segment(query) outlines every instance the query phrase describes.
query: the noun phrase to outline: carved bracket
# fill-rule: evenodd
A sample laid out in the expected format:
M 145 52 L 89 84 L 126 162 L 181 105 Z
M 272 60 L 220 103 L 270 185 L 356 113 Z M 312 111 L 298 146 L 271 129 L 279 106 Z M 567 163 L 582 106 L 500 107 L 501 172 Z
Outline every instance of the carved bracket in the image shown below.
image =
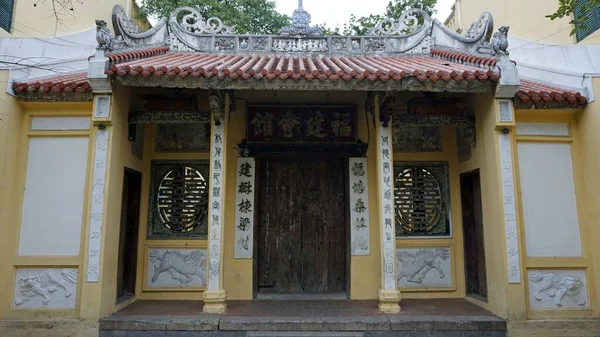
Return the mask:
M 380 123 L 382 123 L 383 127 L 387 128 L 388 127 L 396 105 L 396 92 L 387 92 L 384 94 L 380 94 Z

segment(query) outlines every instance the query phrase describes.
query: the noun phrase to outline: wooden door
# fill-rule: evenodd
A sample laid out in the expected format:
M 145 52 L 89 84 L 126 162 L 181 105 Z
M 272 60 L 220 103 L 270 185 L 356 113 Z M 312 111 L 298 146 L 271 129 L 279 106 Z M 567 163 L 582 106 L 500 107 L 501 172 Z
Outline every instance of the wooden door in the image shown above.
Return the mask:
M 468 295 L 483 299 L 487 299 L 487 282 L 484 239 L 480 178 L 479 170 L 467 173 L 461 175 L 461 195 L 465 260 L 466 286 L 466 291 Z
M 257 247 L 258 261 L 258 291 L 262 293 L 335 293 L 346 292 L 346 270 L 347 266 L 346 241 L 346 199 L 344 159 L 311 160 L 264 159 L 260 166 L 259 186 L 258 241 Z

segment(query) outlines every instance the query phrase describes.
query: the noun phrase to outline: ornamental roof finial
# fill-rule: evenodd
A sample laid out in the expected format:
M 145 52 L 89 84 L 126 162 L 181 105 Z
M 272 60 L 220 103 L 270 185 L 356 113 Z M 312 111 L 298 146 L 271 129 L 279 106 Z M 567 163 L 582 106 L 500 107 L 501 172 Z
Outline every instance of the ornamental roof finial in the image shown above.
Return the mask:
M 294 36 L 322 36 L 323 34 L 321 28 L 317 27 L 310 27 L 311 15 L 307 11 L 303 9 L 303 0 L 298 0 L 298 8 L 293 12 L 292 19 L 292 26 L 285 27 L 280 30 L 279 34 L 283 35 Z

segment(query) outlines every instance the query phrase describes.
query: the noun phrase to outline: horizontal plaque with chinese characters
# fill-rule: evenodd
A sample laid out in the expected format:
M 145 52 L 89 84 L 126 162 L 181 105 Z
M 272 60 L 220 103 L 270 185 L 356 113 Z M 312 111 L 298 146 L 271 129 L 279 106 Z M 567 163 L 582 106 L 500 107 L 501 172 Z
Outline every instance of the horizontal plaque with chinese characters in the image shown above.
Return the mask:
M 248 114 L 247 123 L 249 143 L 263 143 L 267 144 L 278 143 L 299 144 L 352 143 L 356 142 L 357 127 L 356 106 L 326 105 L 261 105 L 248 107 Z

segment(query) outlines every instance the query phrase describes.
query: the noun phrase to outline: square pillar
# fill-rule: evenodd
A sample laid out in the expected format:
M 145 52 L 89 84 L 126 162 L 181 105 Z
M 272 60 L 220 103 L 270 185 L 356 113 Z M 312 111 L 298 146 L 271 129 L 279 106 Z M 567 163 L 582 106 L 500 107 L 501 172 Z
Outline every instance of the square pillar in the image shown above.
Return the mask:
M 381 232 L 380 238 L 381 270 L 381 287 L 378 292 L 379 310 L 385 313 L 399 313 L 401 309 L 399 303 L 401 298 L 396 281 L 396 267 L 395 252 L 396 248 L 394 206 L 393 152 L 392 143 L 392 130 L 391 118 L 395 103 L 395 92 L 384 96 L 379 94 L 374 97 L 374 109 L 376 124 L 376 136 L 375 140 L 377 152 L 377 190 L 379 210 L 379 224 Z
M 207 289 L 204 293 L 204 303 L 203 311 L 207 313 L 224 313 L 227 307 L 226 302 L 226 292 L 223 288 L 223 252 L 225 189 L 226 158 L 228 149 L 227 142 L 228 105 L 229 95 L 222 92 L 210 94 L 209 100 L 211 119 L 210 175 L 209 212 L 208 216 L 209 226 L 208 232 L 209 240 L 208 248 L 209 252 L 208 279 Z

